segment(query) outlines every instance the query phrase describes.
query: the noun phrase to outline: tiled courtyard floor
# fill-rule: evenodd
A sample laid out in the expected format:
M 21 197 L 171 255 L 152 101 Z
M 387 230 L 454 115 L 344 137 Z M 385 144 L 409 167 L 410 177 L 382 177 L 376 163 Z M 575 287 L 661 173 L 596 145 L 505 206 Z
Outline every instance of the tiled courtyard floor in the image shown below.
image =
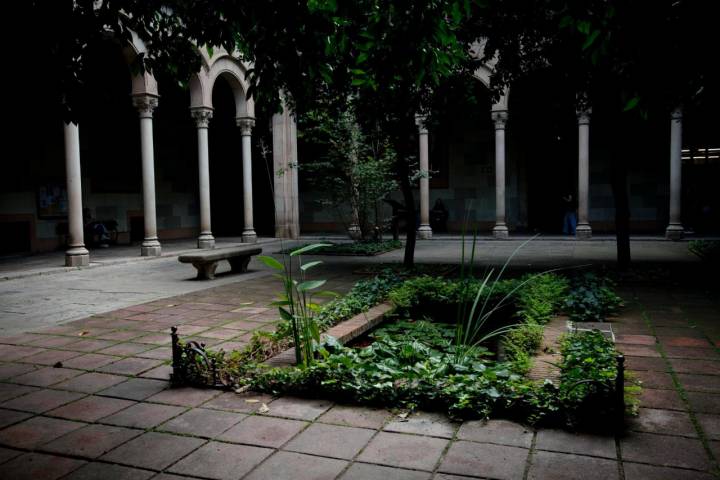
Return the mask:
M 625 287 L 623 293 L 629 304 L 613 326 L 629 366 L 644 383 L 641 413 L 624 436 L 614 438 L 547 430 L 536 431 L 508 421 L 452 423 L 441 415 L 420 412 L 404 420 L 387 411 L 337 405 L 329 401 L 240 395 L 212 390 L 168 388 L 170 326 L 179 325 L 182 336 L 192 336 L 212 346 L 231 348 L 244 343 L 253 329 L 266 328 L 277 316 L 267 305 L 279 288 L 276 279 L 268 275 L 118 310 L 71 323 L 0 340 L 0 479 L 180 479 L 184 477 L 215 479 L 439 479 L 488 478 L 515 479 L 709 479 L 720 455 L 720 314 L 717 299 L 678 290 Z M 345 290 L 357 277 L 341 270 L 328 278 L 334 290 Z M 262 415 L 256 411 L 265 403 L 270 410 Z

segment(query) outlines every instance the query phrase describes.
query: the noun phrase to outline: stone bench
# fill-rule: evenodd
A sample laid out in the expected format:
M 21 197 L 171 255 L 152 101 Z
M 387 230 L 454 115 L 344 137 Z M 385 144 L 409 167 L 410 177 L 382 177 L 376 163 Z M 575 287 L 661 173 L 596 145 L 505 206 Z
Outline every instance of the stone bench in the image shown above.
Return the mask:
M 209 280 L 215 278 L 215 273 L 218 263 L 223 260 L 227 260 L 230 264 L 232 272 L 245 272 L 252 256 L 259 254 L 263 251 L 260 247 L 252 246 L 240 246 L 203 251 L 195 253 L 180 255 L 177 259 L 182 263 L 191 263 L 197 270 L 197 279 Z

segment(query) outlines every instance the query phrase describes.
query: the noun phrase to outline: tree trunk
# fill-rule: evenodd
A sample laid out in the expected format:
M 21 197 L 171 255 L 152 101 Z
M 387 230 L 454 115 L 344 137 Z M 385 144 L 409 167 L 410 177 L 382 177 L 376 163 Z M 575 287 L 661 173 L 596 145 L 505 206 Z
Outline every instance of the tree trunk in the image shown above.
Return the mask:
M 617 256 L 617 265 L 619 270 L 625 270 L 629 268 L 631 261 L 630 234 L 630 214 L 628 188 L 627 184 L 628 174 L 627 163 L 629 159 L 625 158 L 621 152 L 617 152 L 613 157 L 612 178 L 612 187 L 615 206 L 615 220 L 616 234 Z
M 404 266 L 411 269 L 414 265 L 414 254 L 416 242 L 416 217 L 414 197 L 409 177 L 409 169 L 407 163 L 403 158 L 398 161 L 398 171 L 401 190 L 404 200 L 406 215 L 407 232 L 404 256 Z

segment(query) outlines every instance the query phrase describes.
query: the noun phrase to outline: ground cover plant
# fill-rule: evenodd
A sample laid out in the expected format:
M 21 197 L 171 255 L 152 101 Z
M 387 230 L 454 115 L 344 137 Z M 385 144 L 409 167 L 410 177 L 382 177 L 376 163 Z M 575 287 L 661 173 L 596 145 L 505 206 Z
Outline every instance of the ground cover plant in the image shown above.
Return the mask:
M 270 368 L 261 363 L 270 356 L 294 344 L 294 324 L 287 314 L 274 333 L 256 333 L 244 351 L 211 353 L 227 383 L 237 389 L 250 389 L 269 393 L 327 397 L 337 401 L 410 409 L 420 408 L 444 411 L 456 418 L 508 417 L 535 424 L 587 426 L 593 418 L 600 420 L 600 426 L 615 425 L 606 418 L 617 413 L 614 399 L 617 353 L 612 343 L 597 332 L 568 334 L 561 344 L 560 381 L 536 382 L 526 376 L 542 338 L 543 325 L 565 308 L 565 300 L 578 280 L 558 273 L 544 273 L 490 282 L 487 276 L 450 279 L 424 275 L 404 279 L 389 270 L 379 276 L 358 282 L 346 295 L 313 307 L 314 331 L 320 332 L 385 300 L 394 306 L 393 315 L 383 325 L 357 344 L 344 346 L 329 338 L 319 342 L 319 335 L 310 335 L 312 347 L 301 346 L 306 355 L 296 367 Z M 469 316 L 457 316 L 456 311 L 474 312 L 476 319 L 480 311 L 492 312 L 477 332 L 459 337 L 458 318 L 466 327 Z M 487 336 L 496 330 L 500 334 Z
M 720 263 L 720 241 L 710 240 L 691 240 L 688 244 L 689 251 L 693 253 L 706 262 L 712 264 Z
M 398 240 L 383 240 L 379 241 L 371 240 L 361 240 L 363 241 L 336 243 L 334 242 L 324 242 L 324 246 L 316 248 L 310 253 L 314 255 L 343 255 L 372 256 L 402 248 L 402 242 Z M 284 254 L 288 254 L 297 248 L 283 250 L 279 253 Z

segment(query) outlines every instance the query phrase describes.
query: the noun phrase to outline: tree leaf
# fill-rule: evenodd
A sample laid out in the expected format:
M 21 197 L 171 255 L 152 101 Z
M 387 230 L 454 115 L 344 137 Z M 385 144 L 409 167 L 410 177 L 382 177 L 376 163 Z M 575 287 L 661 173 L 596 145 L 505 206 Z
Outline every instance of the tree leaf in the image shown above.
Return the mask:
M 330 247 L 331 245 L 332 244 L 322 243 L 317 243 L 319 244 L 315 244 L 307 245 L 303 247 L 293 251 L 290 254 L 290 256 L 295 256 L 307 253 L 308 252 L 321 248 L 326 247 Z
M 306 271 L 318 265 L 323 263 L 323 261 L 317 260 L 319 261 L 314 261 L 306 263 L 300 266 L 300 268 L 302 271 Z
M 299 283 L 296 288 L 299 292 L 303 292 L 315 289 L 320 287 L 326 283 L 326 280 L 310 280 Z
M 279 261 L 272 257 L 261 255 L 260 254 L 257 258 L 264 264 L 269 267 L 275 269 L 275 270 L 284 271 L 284 267 Z

